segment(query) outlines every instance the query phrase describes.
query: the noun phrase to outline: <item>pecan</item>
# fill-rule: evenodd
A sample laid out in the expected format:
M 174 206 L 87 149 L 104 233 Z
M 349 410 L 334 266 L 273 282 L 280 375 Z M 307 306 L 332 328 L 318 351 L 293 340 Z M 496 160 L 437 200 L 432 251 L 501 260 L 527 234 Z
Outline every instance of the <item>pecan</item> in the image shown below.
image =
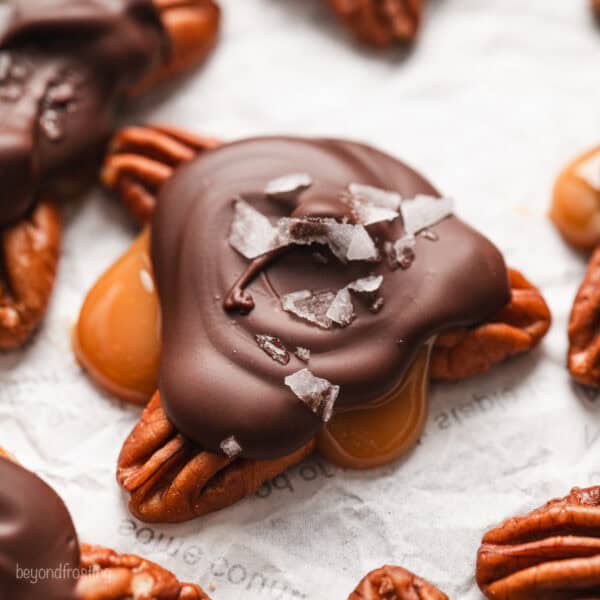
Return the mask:
M 426 581 L 399 566 L 385 566 L 371 572 L 363 578 L 353 593 L 349 596 L 348 600 L 448 600 L 448 596 L 443 593 Z
M 420 24 L 423 7 L 423 0 L 327 0 L 338 16 L 354 33 L 359 40 L 373 46 L 380 47 L 385 47 L 397 42 L 406 43 L 412 42 L 416 37 Z
M 600 485 L 585 489 L 574 488 L 568 497 L 553 500 L 526 515 L 509 519 L 499 526 L 485 534 L 477 559 L 477 584 L 489 599 L 515 600 L 529 600 L 533 598 L 547 600 L 597 598 L 600 591 Z
M 158 126 L 127 127 L 117 133 L 111 144 L 111 149 L 102 170 L 101 179 L 106 186 L 116 191 L 134 217 L 141 223 L 146 223 L 152 215 L 156 200 L 156 195 L 161 185 L 170 177 L 177 166 L 193 158 L 202 151 L 218 146 L 219 142 L 213 138 L 199 137 L 174 127 Z
M 598 331 L 598 323 L 600 319 L 600 247 L 595 250 L 590 260 L 586 274 L 574 300 L 570 316 L 568 329 L 569 345 L 567 361 L 569 371 L 574 379 L 583 384 L 600 387 L 600 335 Z
M 46 200 L 39 203 L 29 217 L 0 232 L 2 247 L 3 264 L 0 273 L 0 349 L 10 349 L 22 345 L 36 329 L 46 312 L 55 279 L 60 252 L 62 227 L 59 212 L 52 202 Z
M 84 572 L 77 583 L 76 596 L 81 600 L 211 600 L 196 584 L 180 583 L 173 574 L 156 564 L 134 555 L 116 553 L 112 550 L 99 546 L 81 544 L 81 570 Z
M 137 424 L 125 442 L 118 460 L 117 478 L 121 486 L 131 494 L 129 506 L 133 515 L 145 522 L 182 522 L 229 506 L 258 490 L 260 486 L 310 454 L 315 446 L 315 441 L 310 442 L 292 454 L 279 459 L 260 461 L 241 459 L 233 459 L 206 451 L 177 432 L 165 415 L 158 391 L 150 401 Z
M 600 20 L 600 0 L 591 0 L 592 8 L 596 17 L 596 18 Z
M 438 336 L 432 353 L 431 370 L 431 379 L 443 381 L 458 381 L 488 370 L 494 365 L 513 355 L 525 352 L 537 345 L 546 334 L 551 324 L 551 315 L 548 307 L 540 292 L 519 272 L 513 269 L 508 270 L 512 296 L 510 302 L 488 321 L 476 327 L 452 330 Z
M 144 80 L 137 84 L 129 91 L 133 94 L 137 94 L 166 80 L 174 77 L 204 61 L 216 44 L 220 23 L 221 12 L 219 6 L 212 0 L 153 0 L 158 11 L 170 43 L 166 59 L 158 69 L 150 73 Z

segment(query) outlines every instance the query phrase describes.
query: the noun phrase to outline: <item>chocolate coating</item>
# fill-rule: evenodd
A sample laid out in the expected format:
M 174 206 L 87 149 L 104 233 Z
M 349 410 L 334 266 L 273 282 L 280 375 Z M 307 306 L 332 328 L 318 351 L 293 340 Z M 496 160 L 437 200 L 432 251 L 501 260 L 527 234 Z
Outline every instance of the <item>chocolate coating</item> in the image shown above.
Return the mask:
M 110 134 L 114 120 L 114 113 L 126 87 L 135 83 L 168 52 L 166 34 L 151 0 L 11 0 L 0 7 L 0 169 L 0 227 L 22 218 L 34 201 L 37 190 L 50 175 L 83 160 L 97 150 Z
M 0 457 L 0 600 L 75 600 L 76 577 L 68 569 L 78 569 L 80 557 L 77 535 L 68 510 L 56 492 L 34 474 L 4 458 Z M 37 584 L 31 579 L 37 573 Z M 17 579 L 17 567 L 22 569 Z M 63 569 L 62 575 L 57 569 Z M 28 573 L 24 570 L 35 570 Z
M 276 362 L 257 346 L 254 335 L 265 334 L 279 338 L 288 348 L 308 348 L 312 354 L 308 366 L 314 374 L 342 387 L 335 408 L 339 411 L 367 406 L 398 387 L 420 347 L 439 331 L 479 323 L 503 306 L 511 297 L 503 257 L 487 239 L 453 216 L 432 227 L 439 240 L 417 238 L 416 259 L 408 270 L 391 270 L 386 261 L 341 263 L 321 246 L 294 247 L 279 255 L 247 286 L 256 306 L 246 315 L 224 310 L 223 299 L 249 262 L 229 245 L 228 237 L 233 215 L 233 200 L 241 196 L 270 218 L 290 215 L 290 204 L 266 197 L 262 191 L 270 180 L 293 173 L 309 173 L 315 184 L 301 194 L 296 212 L 307 216 L 331 212 L 333 217 L 344 215 L 336 198 L 352 183 L 360 183 L 398 192 L 407 199 L 419 193 L 438 195 L 430 183 L 403 163 L 366 145 L 336 140 L 285 138 L 258 138 L 233 143 L 207 153 L 180 169 L 160 193 L 152 229 L 152 256 L 162 310 L 163 338 L 160 379 L 161 397 L 167 413 L 179 431 L 214 452 L 223 440 L 234 434 L 245 457 L 258 459 L 280 457 L 299 447 L 318 431 L 322 423 L 284 384 L 284 377 L 307 366 L 293 354 L 287 366 Z M 353 280 L 372 274 L 385 276 L 380 291 L 386 302 L 376 315 L 356 301 L 357 318 L 349 327 L 324 330 L 281 310 L 280 295 L 303 289 L 340 289 Z M 393 222 L 367 228 L 378 244 L 398 239 L 404 231 L 400 218 Z M 315 249 L 329 257 L 328 262 L 313 260 Z

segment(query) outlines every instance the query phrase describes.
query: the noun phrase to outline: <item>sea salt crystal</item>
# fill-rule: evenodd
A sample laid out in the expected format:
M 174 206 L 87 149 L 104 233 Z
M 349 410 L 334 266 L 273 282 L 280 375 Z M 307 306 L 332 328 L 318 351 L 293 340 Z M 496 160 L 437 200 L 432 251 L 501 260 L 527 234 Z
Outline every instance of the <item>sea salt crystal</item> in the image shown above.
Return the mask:
M 576 174 L 593 188 L 600 191 L 600 151 L 598 151 L 587 160 L 578 166 L 576 170 Z
M 311 176 L 305 173 L 295 173 L 283 176 L 270 181 L 265 188 L 265 193 L 268 195 L 282 195 L 307 190 L 313 183 Z
M 358 293 L 373 293 L 377 291 L 381 286 L 383 282 L 383 276 L 381 275 L 375 276 L 371 275 L 363 278 L 358 279 L 350 283 L 347 287 L 348 289 Z
M 297 347 L 295 351 L 295 355 L 301 360 L 305 362 L 307 362 L 310 360 L 311 354 L 310 350 L 306 348 L 302 347 Z
M 345 287 L 337 292 L 332 303 L 327 311 L 326 316 L 334 322 L 343 327 L 347 326 L 354 320 L 355 316 L 354 306 L 348 288 Z
M 331 418 L 334 406 L 339 394 L 340 387 L 323 378 L 316 377 L 309 369 L 305 368 L 290 375 L 285 378 L 285 383 L 302 402 L 306 404 L 311 411 L 320 417 L 323 422 L 328 422 Z
M 439 198 L 432 196 L 421 194 L 412 199 L 403 201 L 401 208 L 405 232 L 408 235 L 415 235 L 421 231 L 438 223 L 452 214 L 453 210 L 453 204 L 451 199 L 447 198 Z
M 399 217 L 399 213 L 401 201 L 401 196 L 397 193 L 384 190 L 371 186 L 353 183 L 348 188 L 350 193 L 349 200 L 351 206 L 357 216 L 360 223 L 366 226 L 384 221 L 392 221 Z
M 284 345 L 279 338 L 264 334 L 258 334 L 254 336 L 259 347 L 271 358 L 275 361 L 283 365 L 289 364 L 290 357 L 289 353 Z
M 234 458 L 240 455 L 243 449 L 234 436 L 230 436 L 224 440 L 220 444 L 220 448 L 223 453 L 229 458 Z
M 328 245 L 334 255 L 342 262 L 349 260 L 369 261 L 378 259 L 377 248 L 365 228 L 361 225 L 342 223 L 330 218 L 308 218 L 304 219 L 290 218 L 282 218 L 278 223 L 278 244 L 284 245 L 289 244 L 308 245 L 315 243 Z
M 335 298 L 335 293 L 328 291 L 321 291 L 315 292 L 308 290 L 302 290 L 282 296 L 281 303 L 284 310 L 293 314 L 300 318 L 315 324 L 324 329 L 330 329 L 332 325 L 332 321 L 327 315 L 328 310 Z
M 234 207 L 234 216 L 231 227 L 229 238 L 230 245 L 246 258 L 252 259 L 262 255 L 274 249 L 278 246 L 277 237 L 277 230 L 272 226 L 267 217 L 262 214 L 251 206 L 245 200 L 236 200 Z
M 394 260 L 402 269 L 406 269 L 411 266 L 416 256 L 415 250 L 416 246 L 416 240 L 415 236 L 411 234 L 407 234 L 396 241 L 393 245 Z
M 348 188 L 352 196 L 363 203 L 368 203 L 381 208 L 385 208 L 397 212 L 400 208 L 402 197 L 396 192 L 388 191 L 372 186 L 355 183 L 351 183 Z

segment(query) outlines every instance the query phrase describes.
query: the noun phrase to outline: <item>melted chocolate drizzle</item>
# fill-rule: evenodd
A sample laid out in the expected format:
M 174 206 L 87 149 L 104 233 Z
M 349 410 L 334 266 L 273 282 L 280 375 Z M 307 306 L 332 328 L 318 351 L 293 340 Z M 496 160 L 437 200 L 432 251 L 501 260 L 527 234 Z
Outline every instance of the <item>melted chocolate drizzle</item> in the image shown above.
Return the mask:
M 73 570 L 79 568 L 80 558 L 78 538 L 68 510 L 56 492 L 34 474 L 0 456 L 0 600 L 75 600 L 76 577 Z M 32 579 L 37 574 L 37 583 Z M 17 567 L 21 570 L 18 574 Z
M 127 86 L 132 85 L 161 60 L 168 47 L 168 39 L 151 0 L 10 0 L 0 7 L 0 180 L 0 227 L 23 217 L 34 202 L 36 193 L 49 176 L 83 161 L 95 154 L 112 130 L 116 108 Z
M 409 269 L 391 270 L 386 261 L 341 263 L 324 247 L 317 248 L 328 260 L 313 261 L 315 246 L 290 248 L 276 257 L 261 257 L 251 264 L 228 244 L 234 199 L 241 197 L 273 220 L 290 214 L 290 205 L 262 193 L 269 181 L 291 173 L 307 172 L 315 183 L 300 195 L 293 215 L 348 218 L 348 208 L 338 199 L 350 183 L 360 183 L 400 193 L 405 199 L 421 194 L 439 195 L 425 179 L 398 160 L 365 145 L 337 140 L 311 140 L 295 138 L 257 138 L 230 144 L 210 152 L 181 168 L 161 191 L 153 223 L 152 256 L 162 310 L 163 334 L 160 387 L 164 407 L 177 429 L 209 450 L 218 451 L 221 442 L 233 435 L 241 446 L 243 457 L 258 459 L 273 458 L 288 454 L 311 438 L 323 424 L 283 383 L 286 376 L 308 366 L 293 354 L 285 366 L 271 359 L 255 342 L 255 335 L 272 335 L 288 348 L 302 347 L 310 350 L 309 370 L 341 387 L 336 412 L 370 405 L 399 385 L 420 347 L 435 334 L 447 328 L 477 324 L 503 306 L 510 296 L 505 264 L 498 250 L 487 239 L 453 216 L 430 228 L 438 241 L 417 237 L 416 257 Z M 384 275 L 380 292 L 386 303 L 374 315 L 364 303 L 356 303 L 356 318 L 349 327 L 323 330 L 282 310 L 280 296 L 301 289 L 338 291 L 350 282 L 369 275 Z M 402 236 L 402 219 L 366 228 L 379 247 Z M 247 315 L 229 311 L 239 300 Z M 233 295 L 227 295 L 236 279 Z

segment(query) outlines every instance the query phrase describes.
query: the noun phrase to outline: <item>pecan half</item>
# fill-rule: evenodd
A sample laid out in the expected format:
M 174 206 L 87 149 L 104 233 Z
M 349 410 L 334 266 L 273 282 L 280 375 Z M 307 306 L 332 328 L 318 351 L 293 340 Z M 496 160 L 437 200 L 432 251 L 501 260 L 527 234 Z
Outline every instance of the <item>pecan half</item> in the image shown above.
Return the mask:
M 600 0 L 591 0 L 592 8 L 597 19 L 600 19 Z
M 357 38 L 363 42 L 376 47 L 386 47 L 398 42 L 403 43 L 409 43 L 415 39 L 419 29 L 423 7 L 423 0 L 327 0 L 338 16 L 354 33 Z
M 116 553 L 112 550 L 99 546 L 81 544 L 81 568 L 84 573 L 78 581 L 76 592 L 79 600 L 211 600 L 196 584 L 180 583 L 173 574 L 156 564 L 134 555 Z
M 600 334 L 598 330 L 598 324 L 600 320 L 600 246 L 592 255 L 583 281 L 575 297 L 570 316 L 568 329 L 569 345 L 567 360 L 569 371 L 575 380 L 586 385 L 600 387 Z
M 52 202 L 46 200 L 39 203 L 29 217 L 0 232 L 3 263 L 0 269 L 0 349 L 10 349 L 22 345 L 37 328 L 46 313 L 56 274 L 60 251 L 62 226 L 58 210 Z
M 156 195 L 161 185 L 170 178 L 175 168 L 181 164 L 192 159 L 201 152 L 218 146 L 220 142 L 213 138 L 199 137 L 173 127 L 159 126 L 126 127 L 117 133 L 112 142 L 110 151 L 102 169 L 101 178 L 104 184 L 109 188 L 116 191 L 136 220 L 141 223 L 148 222 L 154 210 Z
M 432 585 L 409 571 L 397 566 L 385 566 L 371 572 L 363 578 L 353 593 L 349 596 L 348 600 L 449 600 L 447 596 Z
M 153 0 L 154 4 L 159 12 L 162 24 L 168 35 L 170 43 L 166 60 L 158 69 L 150 73 L 144 80 L 137 84 L 129 91 L 133 94 L 138 94 L 164 81 L 172 78 L 192 68 L 205 60 L 212 50 L 216 43 L 220 26 L 221 12 L 219 7 L 214 0 Z
M 452 330 L 438 336 L 432 353 L 431 368 L 431 379 L 443 381 L 458 381 L 486 371 L 496 364 L 513 355 L 525 352 L 537 345 L 546 334 L 551 324 L 551 313 L 541 293 L 519 272 L 513 269 L 508 271 L 512 295 L 510 303 L 490 319 L 478 327 Z
M 485 535 L 478 553 L 476 579 L 481 590 L 489 599 L 516 600 L 530 600 L 534 598 L 546 600 L 598 598 L 600 593 L 600 485 L 585 489 L 574 488 L 566 498 L 553 500 L 526 515 L 509 519 Z
M 258 490 L 260 486 L 310 454 L 316 445 L 313 440 L 289 456 L 274 460 L 260 461 L 241 459 L 233 459 L 207 452 L 177 432 L 165 415 L 158 391 L 150 401 L 137 424 L 125 442 L 118 460 L 117 479 L 121 486 L 131 494 L 129 506 L 133 515 L 145 522 L 182 522 L 229 506 Z

